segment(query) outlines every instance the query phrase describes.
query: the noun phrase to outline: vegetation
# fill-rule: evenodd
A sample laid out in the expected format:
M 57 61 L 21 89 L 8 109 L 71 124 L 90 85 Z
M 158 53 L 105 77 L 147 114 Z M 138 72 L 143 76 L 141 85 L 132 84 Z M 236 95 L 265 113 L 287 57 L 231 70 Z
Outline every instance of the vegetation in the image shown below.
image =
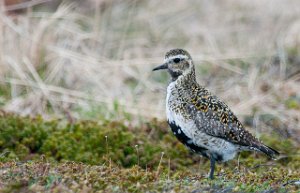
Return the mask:
M 209 170 L 209 163 L 207 159 L 191 153 L 173 137 L 166 124 L 155 120 L 135 126 L 126 125 L 121 121 L 112 121 L 102 120 L 98 122 L 90 121 L 79 121 L 72 123 L 61 120 L 44 121 L 41 117 L 32 118 L 3 113 L 0 118 L 0 146 L 1 150 L 0 181 L 2 185 L 0 191 L 7 192 L 47 191 L 51 192 L 64 191 L 85 191 L 89 192 L 98 190 L 111 192 L 170 191 L 182 192 L 191 191 L 219 191 L 223 190 L 234 192 L 260 192 L 268 190 L 283 191 L 296 191 L 299 187 L 293 182 L 300 179 L 300 151 L 297 144 L 289 140 L 279 140 L 280 136 L 273 138 L 262 137 L 266 143 L 278 149 L 283 155 L 277 161 L 273 161 L 260 154 L 246 152 L 240 155 L 238 160 L 234 160 L 228 163 L 217 165 L 216 180 L 212 181 L 208 180 L 206 175 Z
M 83 1 L 75 0 L 5 0 L 0 3 L 0 188 L 0 192 L 128 192 L 299 192 L 300 169 L 300 45 L 299 0 L 276 1 L 272 0 L 200 1 L 92 0 Z M 273 161 L 258 153 L 244 152 L 235 160 L 217 166 L 216 179 L 211 182 L 205 177 L 209 170 L 208 160 L 191 153 L 175 139 L 165 122 L 165 89 L 169 79 L 166 73 L 151 73 L 152 68 L 163 61 L 163 56 L 170 48 L 184 48 L 191 53 L 195 62 L 198 81 L 226 102 L 249 130 L 264 142 L 282 153 L 278 160 Z

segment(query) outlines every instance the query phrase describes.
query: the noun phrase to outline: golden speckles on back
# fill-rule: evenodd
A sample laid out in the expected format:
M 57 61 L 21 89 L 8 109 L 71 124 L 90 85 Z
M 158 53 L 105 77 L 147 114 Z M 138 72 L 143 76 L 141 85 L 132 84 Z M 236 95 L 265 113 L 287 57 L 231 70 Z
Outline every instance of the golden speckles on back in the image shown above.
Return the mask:
M 209 107 L 209 102 L 208 98 L 196 96 L 192 101 L 193 105 L 195 105 L 195 107 L 199 110 L 203 112 L 207 112 Z
M 221 118 L 220 119 L 222 123 L 227 125 L 228 121 L 229 118 L 227 113 L 225 112 L 224 111 L 221 115 Z
M 218 136 L 234 143 L 237 143 L 241 145 L 249 145 L 252 143 L 258 143 L 257 139 L 244 129 L 243 126 L 232 112 L 224 102 L 220 101 L 217 97 L 213 95 L 205 88 L 197 84 L 196 81 L 190 81 L 194 75 L 195 77 L 194 71 L 190 74 L 177 80 L 175 85 L 171 92 L 171 97 L 168 102 L 169 108 L 174 112 L 181 115 L 185 119 L 194 119 L 199 130 L 203 130 L 205 133 Z

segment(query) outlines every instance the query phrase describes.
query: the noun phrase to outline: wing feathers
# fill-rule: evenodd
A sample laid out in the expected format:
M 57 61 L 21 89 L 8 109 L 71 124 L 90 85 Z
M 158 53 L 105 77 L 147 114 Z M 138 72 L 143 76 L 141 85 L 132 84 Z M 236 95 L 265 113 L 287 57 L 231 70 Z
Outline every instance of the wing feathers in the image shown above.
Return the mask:
M 198 86 L 198 87 L 193 89 L 195 94 L 192 98 L 188 107 L 187 105 L 187 111 L 194 121 L 198 129 L 207 134 L 216 137 L 221 138 L 227 141 L 241 146 L 244 148 L 251 150 L 257 150 L 262 152 L 272 158 L 279 154 L 277 151 L 263 144 L 249 132 L 245 129 L 241 123 L 233 113 L 224 102 L 220 101 L 217 97 L 212 95 L 208 90 L 203 87 Z
M 250 133 L 246 130 L 244 128 L 237 118 L 228 107 L 225 103 L 221 101 L 215 96 L 211 95 L 209 91 L 203 87 L 197 90 L 197 94 L 193 97 L 191 101 L 192 105 L 188 106 L 188 112 L 195 122 L 197 128 L 201 130 L 209 135 L 221 138 L 230 142 L 243 146 L 250 146 L 259 144 L 259 141 Z

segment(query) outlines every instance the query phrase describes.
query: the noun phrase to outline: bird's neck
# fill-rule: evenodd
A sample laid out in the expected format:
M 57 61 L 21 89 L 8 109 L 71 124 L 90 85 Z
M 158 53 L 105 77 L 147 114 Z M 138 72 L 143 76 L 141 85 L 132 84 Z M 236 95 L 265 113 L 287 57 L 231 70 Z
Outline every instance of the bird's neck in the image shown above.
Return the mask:
M 175 82 L 176 85 L 180 85 L 180 87 L 183 87 L 188 88 L 196 84 L 197 84 L 196 79 L 195 73 L 195 69 L 193 66 L 189 71 L 184 74 L 181 75 L 175 79 L 172 78 L 172 82 Z

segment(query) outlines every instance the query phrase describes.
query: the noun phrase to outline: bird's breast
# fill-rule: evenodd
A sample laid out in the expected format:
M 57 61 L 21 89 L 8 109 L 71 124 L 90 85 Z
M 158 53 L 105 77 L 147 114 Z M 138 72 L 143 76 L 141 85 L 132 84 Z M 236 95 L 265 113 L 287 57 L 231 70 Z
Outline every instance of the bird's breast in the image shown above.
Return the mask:
M 174 124 L 175 125 L 180 128 L 181 132 L 187 136 L 188 138 L 193 139 L 193 134 L 196 129 L 196 127 L 195 123 L 188 114 L 187 110 L 184 106 L 187 102 L 182 99 L 176 87 L 176 82 L 171 82 L 168 87 L 167 89 L 166 104 L 166 114 L 169 124 L 173 124 L 173 128 L 175 128 Z

